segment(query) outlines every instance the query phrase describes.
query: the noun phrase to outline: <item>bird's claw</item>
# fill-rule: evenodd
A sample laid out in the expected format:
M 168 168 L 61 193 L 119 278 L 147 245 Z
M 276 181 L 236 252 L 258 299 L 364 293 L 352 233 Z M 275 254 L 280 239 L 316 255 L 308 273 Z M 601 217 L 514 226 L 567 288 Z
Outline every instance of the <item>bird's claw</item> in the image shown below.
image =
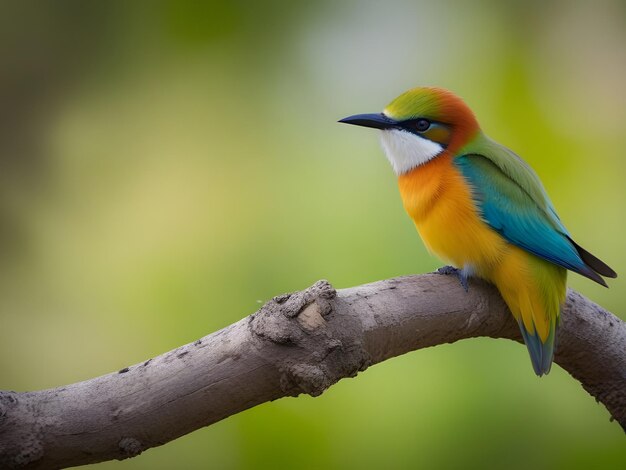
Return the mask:
M 452 266 L 447 265 L 437 269 L 437 273 L 443 275 L 451 275 L 453 274 L 457 276 L 461 285 L 467 293 L 469 289 L 468 282 L 468 275 L 464 270 L 456 268 Z
M 460 270 L 459 269 L 449 265 L 447 265 L 437 269 L 437 273 L 443 275 L 449 275 L 454 274 L 458 275 L 458 274 Z

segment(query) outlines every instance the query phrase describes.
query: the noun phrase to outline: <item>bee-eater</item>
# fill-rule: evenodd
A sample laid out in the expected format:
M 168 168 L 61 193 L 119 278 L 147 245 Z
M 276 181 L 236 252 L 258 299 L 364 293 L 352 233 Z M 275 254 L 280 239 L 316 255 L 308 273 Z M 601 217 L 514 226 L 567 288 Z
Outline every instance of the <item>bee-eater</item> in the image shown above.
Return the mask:
M 536 173 L 514 152 L 490 139 L 483 133 L 472 111 L 459 97 L 444 89 L 429 87 L 411 89 L 392 101 L 381 113 L 352 115 L 339 122 L 379 129 L 383 149 L 397 176 L 403 204 L 428 250 L 454 265 L 463 286 L 467 291 L 467 276 L 477 276 L 495 284 L 517 322 L 530 355 L 535 373 L 539 376 L 550 372 L 561 306 L 565 299 L 567 270 L 572 270 L 606 287 L 603 276 L 613 278 L 617 275 L 609 266 L 575 243 L 559 218 Z

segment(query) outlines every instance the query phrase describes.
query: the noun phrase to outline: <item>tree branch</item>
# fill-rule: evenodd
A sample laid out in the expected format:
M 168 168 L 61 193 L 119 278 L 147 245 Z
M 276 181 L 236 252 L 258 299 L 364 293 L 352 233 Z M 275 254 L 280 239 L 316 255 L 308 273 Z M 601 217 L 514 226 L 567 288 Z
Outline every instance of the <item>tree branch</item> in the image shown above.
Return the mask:
M 468 294 L 463 291 L 455 278 L 431 274 L 398 278 L 336 291 L 324 280 L 306 290 L 276 297 L 255 313 L 217 332 L 155 358 L 108 375 L 59 388 L 33 392 L 0 392 L 0 468 L 57 468 L 131 457 L 256 405 L 283 397 L 305 393 L 316 396 L 342 378 L 354 376 L 371 365 L 413 350 L 473 337 L 484 336 L 521 341 L 518 328 L 495 288 L 480 281 L 473 281 Z M 613 417 L 626 429 L 626 323 L 574 291 L 569 291 L 562 319 L 555 361 L 578 380 L 589 393 L 605 405 Z

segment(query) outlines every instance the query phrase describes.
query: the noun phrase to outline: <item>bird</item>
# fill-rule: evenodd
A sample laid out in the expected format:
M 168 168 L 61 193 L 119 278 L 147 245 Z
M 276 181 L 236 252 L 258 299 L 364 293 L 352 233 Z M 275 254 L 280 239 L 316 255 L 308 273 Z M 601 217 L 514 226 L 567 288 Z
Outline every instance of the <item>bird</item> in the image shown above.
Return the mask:
M 481 278 L 495 285 L 518 324 L 535 372 L 539 377 L 549 373 L 554 357 L 554 351 L 561 311 L 566 295 L 567 270 L 573 271 L 607 287 L 604 277 L 615 278 L 617 273 L 605 263 L 576 243 L 560 219 L 539 178 L 533 169 L 513 151 L 491 139 L 482 130 L 475 115 L 467 104 L 453 92 L 437 87 L 418 87 L 405 92 L 393 100 L 381 113 L 359 114 L 346 117 L 338 122 L 380 130 L 382 148 L 396 175 L 402 202 L 428 250 L 452 265 L 439 269 L 442 274 L 455 273 L 467 292 L 469 277 Z

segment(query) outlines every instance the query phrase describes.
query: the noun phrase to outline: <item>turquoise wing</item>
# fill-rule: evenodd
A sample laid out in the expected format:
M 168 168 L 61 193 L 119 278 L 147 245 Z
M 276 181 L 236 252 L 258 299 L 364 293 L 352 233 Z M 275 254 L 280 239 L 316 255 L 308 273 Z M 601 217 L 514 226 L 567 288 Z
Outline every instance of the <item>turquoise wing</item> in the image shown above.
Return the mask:
M 555 264 L 576 272 L 606 286 L 605 282 L 599 274 L 610 277 L 616 277 L 615 272 L 604 263 L 573 242 L 567 230 L 559 219 L 554 208 L 534 171 L 520 158 L 504 147 L 485 138 L 481 143 L 453 160 L 472 189 L 474 199 L 485 222 L 511 243 Z

